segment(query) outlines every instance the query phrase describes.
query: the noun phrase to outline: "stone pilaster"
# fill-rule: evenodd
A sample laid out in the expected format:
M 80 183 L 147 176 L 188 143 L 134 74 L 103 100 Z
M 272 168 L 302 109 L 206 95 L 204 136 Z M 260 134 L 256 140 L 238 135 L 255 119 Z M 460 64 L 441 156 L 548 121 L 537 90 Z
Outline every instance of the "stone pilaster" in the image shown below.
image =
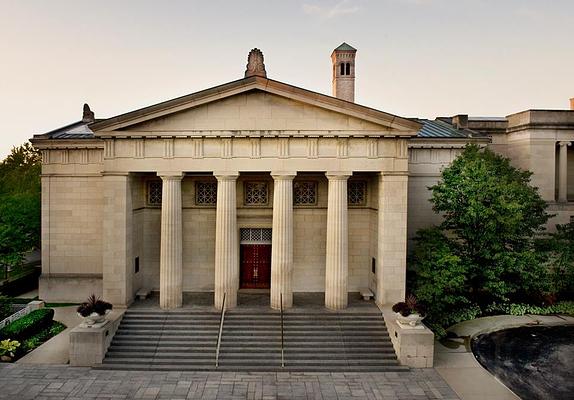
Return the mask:
M 293 179 L 297 173 L 272 173 L 274 180 L 273 209 L 272 248 L 271 267 L 271 294 L 270 303 L 272 308 L 279 309 L 281 305 L 281 297 L 282 295 L 284 309 L 292 307 L 293 302 L 292 285 L 293 261 Z
M 181 182 L 183 174 L 179 172 L 177 173 L 157 173 L 162 179 L 161 235 L 160 250 L 160 307 L 163 309 L 172 309 L 182 307 L 183 284 L 182 265 L 182 205 Z
M 567 161 L 567 150 L 571 143 L 572 142 L 562 141 L 558 143 L 560 148 L 559 159 L 559 181 L 558 190 L 559 188 L 558 201 L 561 202 L 568 202 L 567 195 L 568 190 L 567 185 L 568 180 L 567 173 L 568 168 Z
M 133 209 L 132 204 L 130 178 L 129 173 L 118 173 L 116 174 L 104 174 L 103 179 L 103 218 L 102 233 L 103 237 L 102 250 L 102 259 L 103 299 L 119 307 L 126 307 L 133 301 L 132 219 Z
M 326 175 L 328 179 L 328 199 L 327 222 L 326 262 L 325 307 L 336 310 L 346 308 L 348 299 L 347 289 L 348 279 L 348 229 L 347 186 L 347 181 L 351 173 L 349 172 L 328 172 Z
M 405 299 L 406 272 L 407 224 L 407 203 L 408 177 L 406 172 L 388 174 L 382 173 L 379 178 L 378 209 L 378 231 L 377 240 L 378 246 L 376 264 L 376 290 L 375 299 L 380 304 L 391 304 Z
M 237 304 L 237 291 L 239 283 L 239 258 L 236 204 L 236 181 L 239 173 L 213 173 L 218 180 L 217 193 L 216 226 L 215 253 L 215 307 L 220 310 L 223 308 L 223 298 L 225 293 L 225 303 L 226 309 L 235 307 Z

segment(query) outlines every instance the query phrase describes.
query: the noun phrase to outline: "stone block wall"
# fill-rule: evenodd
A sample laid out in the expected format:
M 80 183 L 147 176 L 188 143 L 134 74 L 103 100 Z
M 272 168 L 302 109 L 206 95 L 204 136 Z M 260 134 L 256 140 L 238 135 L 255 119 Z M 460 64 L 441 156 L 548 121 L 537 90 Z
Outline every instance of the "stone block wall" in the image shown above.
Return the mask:
M 103 201 L 101 176 L 42 176 L 42 274 L 39 284 L 39 297 L 53 301 L 76 301 L 94 293 L 101 296 L 102 291 L 101 279 L 102 275 L 102 211 Z

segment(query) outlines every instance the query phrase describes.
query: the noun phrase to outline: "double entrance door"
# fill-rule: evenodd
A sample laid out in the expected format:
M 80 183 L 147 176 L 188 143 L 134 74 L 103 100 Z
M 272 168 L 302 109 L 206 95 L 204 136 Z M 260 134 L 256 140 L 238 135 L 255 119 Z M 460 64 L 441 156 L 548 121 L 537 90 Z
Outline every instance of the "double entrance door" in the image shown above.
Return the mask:
M 271 278 L 271 229 L 263 228 L 244 228 L 240 230 L 240 288 L 245 289 L 269 289 Z

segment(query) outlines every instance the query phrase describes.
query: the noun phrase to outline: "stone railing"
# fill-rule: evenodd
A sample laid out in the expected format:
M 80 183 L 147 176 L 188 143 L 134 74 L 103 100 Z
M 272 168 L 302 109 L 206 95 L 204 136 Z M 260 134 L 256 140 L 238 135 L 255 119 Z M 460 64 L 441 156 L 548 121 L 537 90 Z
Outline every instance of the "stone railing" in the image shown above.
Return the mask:
M 0 329 L 1 329 L 12 322 L 23 317 L 33 311 L 40 308 L 44 307 L 44 301 L 35 300 L 35 301 L 30 302 L 18 311 L 17 311 L 8 317 L 0 321 Z

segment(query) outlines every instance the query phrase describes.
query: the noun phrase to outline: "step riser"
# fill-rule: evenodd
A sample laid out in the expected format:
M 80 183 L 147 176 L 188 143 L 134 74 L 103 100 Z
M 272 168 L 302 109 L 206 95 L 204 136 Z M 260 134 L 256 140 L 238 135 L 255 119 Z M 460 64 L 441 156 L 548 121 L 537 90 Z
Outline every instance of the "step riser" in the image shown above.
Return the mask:
M 288 313 L 284 314 L 284 353 L 285 368 L 281 368 L 281 314 L 274 312 L 252 313 L 231 311 L 226 314 L 219 357 L 220 370 L 235 371 L 401 371 L 406 369 L 399 366 L 385 325 L 379 313 L 314 313 L 310 314 Z M 220 323 L 220 314 L 205 312 L 168 312 L 149 310 L 128 310 L 125 315 L 106 355 L 102 368 L 162 371 L 176 370 L 181 371 L 215 370 L 215 355 Z

